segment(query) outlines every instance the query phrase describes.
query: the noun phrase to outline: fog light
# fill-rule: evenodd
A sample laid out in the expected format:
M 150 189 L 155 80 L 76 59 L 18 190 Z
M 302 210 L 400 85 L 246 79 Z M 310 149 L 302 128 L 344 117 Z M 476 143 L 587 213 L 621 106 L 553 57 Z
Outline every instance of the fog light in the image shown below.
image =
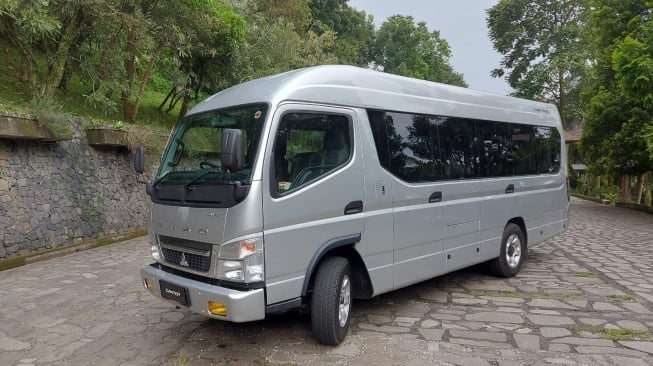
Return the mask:
M 144 287 L 151 292 L 154 292 L 154 287 L 153 282 L 146 278 L 144 278 L 143 281 Z
M 210 314 L 215 315 L 222 316 L 226 316 L 227 314 L 227 309 L 226 305 L 223 304 L 218 302 L 210 301 L 208 303 L 208 310 Z

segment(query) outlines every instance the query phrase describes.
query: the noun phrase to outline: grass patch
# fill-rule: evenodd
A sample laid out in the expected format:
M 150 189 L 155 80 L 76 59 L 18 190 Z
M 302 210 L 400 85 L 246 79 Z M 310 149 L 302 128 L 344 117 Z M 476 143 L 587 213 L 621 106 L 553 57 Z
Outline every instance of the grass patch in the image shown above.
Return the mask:
M 190 366 L 191 356 L 187 355 L 173 355 L 169 357 L 171 358 L 169 359 L 174 360 L 174 365 L 177 366 Z
M 618 302 L 622 302 L 633 301 L 635 300 L 635 296 L 631 295 L 620 295 L 612 294 L 607 297 L 613 301 Z
M 598 275 L 594 272 L 590 271 L 585 271 L 587 272 L 576 272 L 575 276 L 578 277 L 592 278 L 596 278 L 597 276 Z
M 614 341 L 642 341 L 649 340 L 651 336 L 649 332 L 644 331 L 640 331 L 628 328 L 612 329 L 603 328 L 595 327 L 584 328 L 574 327 L 571 332 L 578 336 L 582 332 L 588 332 L 597 335 L 601 336 L 603 338 Z
M 564 294 L 552 294 L 548 292 L 543 291 L 539 292 L 535 292 L 523 293 L 516 290 L 511 290 L 491 291 L 475 289 L 467 289 L 465 293 L 474 296 L 481 296 L 504 297 L 522 297 L 532 299 L 555 299 L 566 300 L 577 297 L 583 294 L 579 292 L 572 292 Z
M 466 293 L 473 296 L 487 296 L 489 295 L 488 291 L 475 289 L 468 289 L 467 288 Z

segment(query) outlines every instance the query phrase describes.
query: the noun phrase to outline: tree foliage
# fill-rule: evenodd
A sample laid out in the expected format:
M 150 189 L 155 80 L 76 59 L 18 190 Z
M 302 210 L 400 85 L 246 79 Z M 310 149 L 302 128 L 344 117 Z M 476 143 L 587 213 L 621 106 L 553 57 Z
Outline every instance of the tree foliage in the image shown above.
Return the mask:
M 653 17 L 653 1 L 646 1 L 642 13 L 633 17 L 627 25 L 631 30 L 623 39 L 615 42 L 615 48 L 612 54 L 612 65 L 619 89 L 627 99 L 638 106 L 632 112 L 631 120 L 635 120 L 634 135 L 640 134 L 647 146 L 649 154 L 649 167 L 653 169 Z M 635 160 L 641 162 L 646 161 L 646 157 L 642 156 Z M 638 154 L 645 153 L 639 149 Z
M 317 34 L 308 25 L 298 21 L 297 13 L 311 12 L 303 0 L 286 0 L 287 6 L 297 11 L 291 12 L 280 12 L 275 6 L 263 6 L 272 2 L 268 0 L 258 0 L 241 10 L 246 20 L 245 33 L 246 42 L 240 45 L 232 57 L 231 80 L 233 84 L 298 68 L 333 63 L 337 63 L 337 57 L 333 52 L 336 37 L 335 32 L 331 30 Z
M 48 99 L 52 98 L 55 90 L 63 75 L 65 64 L 69 56 L 72 45 L 80 33 L 83 23 L 93 16 L 105 4 L 100 0 L 95 1 L 89 0 L 66 1 L 28 0 L 24 1 L 6 0 L 0 3 L 0 34 L 20 50 L 22 59 L 21 72 L 21 80 L 31 84 L 35 96 Z M 46 60 L 45 65 L 38 60 Z
M 189 108 L 192 99 L 198 100 L 202 90 L 220 90 L 230 85 L 224 81 L 229 78 L 230 61 L 236 49 L 245 42 L 245 23 L 242 17 L 234 13 L 231 7 L 222 3 L 209 0 L 195 1 L 190 1 L 187 9 L 180 22 L 180 27 L 186 37 L 172 52 L 178 66 L 176 71 L 185 76 L 172 85 L 172 93 L 181 93 L 183 97 L 180 115 L 184 115 Z
M 334 52 L 338 59 L 338 63 L 362 66 L 366 66 L 372 61 L 373 55 L 372 56 L 375 32 L 373 18 L 362 11 L 349 7 L 346 0 L 310 0 L 308 2 L 312 16 L 309 28 L 317 34 L 330 31 L 334 32 L 336 37 L 334 47 Z
M 503 55 L 500 67 L 492 71 L 493 77 L 504 77 L 514 90 L 515 96 L 552 102 L 557 104 L 566 127 L 580 123 L 581 113 L 579 106 L 579 90 L 587 68 L 588 50 L 587 43 L 584 38 L 584 24 L 583 15 L 586 1 L 580 0 L 501 0 L 486 12 L 490 38 L 496 50 Z
M 393 15 L 384 22 L 377 33 L 374 53 L 375 55 L 374 61 L 377 67 L 382 68 L 386 72 L 427 80 L 462 86 L 466 86 L 462 75 L 454 71 L 449 62 L 451 55 L 449 44 L 441 38 L 438 31 L 430 32 L 424 22 L 415 23 L 412 16 Z
M 163 95 L 158 110 L 166 113 L 178 108 L 181 116 L 197 101 L 212 93 L 246 80 L 298 68 L 322 64 L 348 64 L 366 67 L 373 63 L 388 72 L 465 86 L 462 76 L 454 71 L 449 62 L 451 52 L 447 43 L 437 32 L 430 32 L 424 23 L 415 24 L 410 17 L 395 16 L 389 19 L 378 33 L 382 39 L 378 41 L 372 16 L 349 6 L 347 0 L 182 0 L 170 2 L 154 0 L 0 0 L 0 36 L 5 43 L 15 47 L 21 57 L 21 69 L 17 78 L 29 86 L 35 97 L 47 99 L 57 97 L 57 89 L 66 89 L 72 80 L 87 89 L 83 94 L 90 106 L 107 114 L 120 114 L 123 121 L 135 121 L 147 91 L 155 91 Z
M 653 156 L 647 150 L 647 137 L 653 123 L 653 110 L 650 81 L 653 56 L 650 36 L 652 1 L 592 0 L 588 31 L 593 37 L 593 67 L 592 82 L 584 91 L 583 96 L 587 110 L 581 142 L 581 151 L 595 171 L 612 172 L 627 174 L 641 174 L 653 169 Z

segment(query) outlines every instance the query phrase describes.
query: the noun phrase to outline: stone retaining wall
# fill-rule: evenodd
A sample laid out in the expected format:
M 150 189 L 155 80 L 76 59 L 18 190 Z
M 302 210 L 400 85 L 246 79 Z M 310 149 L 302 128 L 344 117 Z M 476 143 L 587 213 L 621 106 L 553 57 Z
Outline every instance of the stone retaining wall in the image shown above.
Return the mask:
M 88 146 L 83 128 L 76 128 L 73 140 L 54 143 L 46 143 L 29 140 L 0 139 L 0 260 L 37 251 L 99 238 L 113 234 L 132 231 L 146 227 L 148 214 L 148 200 L 144 186 L 135 182 L 132 159 L 133 155 L 125 148 Z

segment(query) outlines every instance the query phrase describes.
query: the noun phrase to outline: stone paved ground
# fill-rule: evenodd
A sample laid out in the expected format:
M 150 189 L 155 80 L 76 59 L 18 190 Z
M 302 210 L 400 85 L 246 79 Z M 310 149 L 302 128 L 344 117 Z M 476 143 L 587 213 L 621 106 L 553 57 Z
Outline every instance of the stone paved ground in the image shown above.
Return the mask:
M 147 239 L 141 238 L 38 263 L 0 273 L 0 365 L 219 365 L 446 365 L 485 366 L 538 365 L 653 365 L 653 215 L 573 199 L 572 204 L 572 225 L 566 233 L 530 250 L 530 256 L 519 276 L 512 279 L 499 279 L 488 276 L 481 266 L 464 270 L 366 301 L 355 302 L 351 331 L 346 341 L 336 348 L 317 345 L 312 339 L 308 317 L 289 314 L 247 324 L 232 324 L 203 318 L 159 301 L 141 289 L 138 268 L 149 261 Z M 607 336 L 622 336 L 624 340 L 609 340 Z

